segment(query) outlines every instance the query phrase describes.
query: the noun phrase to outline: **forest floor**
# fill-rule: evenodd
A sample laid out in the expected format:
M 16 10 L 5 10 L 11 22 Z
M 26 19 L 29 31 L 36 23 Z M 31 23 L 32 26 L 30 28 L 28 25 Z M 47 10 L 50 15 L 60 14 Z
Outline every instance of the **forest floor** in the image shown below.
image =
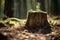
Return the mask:
M 51 31 L 51 33 L 48 33 L 48 34 L 43 34 L 38 32 L 36 33 L 29 32 L 29 30 L 28 30 L 23 27 L 25 26 L 25 23 L 21 23 L 21 24 L 19 22 L 15 25 L 10 26 L 8 25 L 9 27 L 2 27 L 0 28 L 0 40 L 60 40 L 60 27 L 57 27 L 56 30 L 55 27 L 54 28 L 52 27 L 52 29 L 53 31 Z M 57 31 L 57 30 L 59 30 Z M 1 36 L 1 35 L 3 35 Z M 52 25 L 53 26 L 53 25 Z M 47 31 L 46 31 L 47 32 Z

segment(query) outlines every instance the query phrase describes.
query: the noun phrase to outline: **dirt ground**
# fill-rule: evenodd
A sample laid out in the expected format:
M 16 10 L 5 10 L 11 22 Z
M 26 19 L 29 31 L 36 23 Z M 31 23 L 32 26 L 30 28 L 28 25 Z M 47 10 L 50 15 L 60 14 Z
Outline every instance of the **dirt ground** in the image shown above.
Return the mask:
M 53 29 L 52 30 L 50 33 L 46 34 L 44 34 L 40 33 L 40 29 L 39 31 L 35 33 L 29 32 L 29 30 L 28 30 L 24 27 L 25 25 L 24 21 L 23 23 L 19 24 L 21 23 L 16 23 L 18 24 L 14 25 L 8 27 L 4 27 L 0 28 L 0 40 L 60 40 L 60 27 L 59 25 L 53 25 L 49 24 L 54 27 L 51 28 Z M 59 31 L 57 31 L 58 29 Z M 57 26 L 58 26 L 58 27 L 57 28 Z M 47 32 L 47 31 L 46 30 L 46 32 Z

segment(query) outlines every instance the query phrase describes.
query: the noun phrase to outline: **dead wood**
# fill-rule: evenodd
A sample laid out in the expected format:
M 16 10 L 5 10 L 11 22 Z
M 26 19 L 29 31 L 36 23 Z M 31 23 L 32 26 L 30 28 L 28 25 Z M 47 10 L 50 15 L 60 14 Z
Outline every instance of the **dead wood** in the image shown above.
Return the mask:
M 50 28 L 49 24 L 47 20 L 47 14 L 44 12 L 29 12 L 28 15 L 26 24 L 26 28 L 30 31 L 36 32 L 40 30 L 43 30 L 41 32 L 45 33 L 44 32 L 46 33 L 50 32 L 51 29 Z M 46 32 L 46 31 L 47 31 L 48 32 Z

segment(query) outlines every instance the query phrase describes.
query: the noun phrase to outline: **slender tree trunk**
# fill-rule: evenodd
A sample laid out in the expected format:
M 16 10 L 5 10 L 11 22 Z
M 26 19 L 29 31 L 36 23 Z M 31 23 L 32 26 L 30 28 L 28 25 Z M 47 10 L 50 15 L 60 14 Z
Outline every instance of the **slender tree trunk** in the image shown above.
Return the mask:
M 0 14 L 1 12 L 1 0 L 0 1 Z
M 1 17 L 1 0 L 0 1 L 0 19 Z
M 59 2 L 60 4 L 59 0 L 45 0 L 46 6 L 46 11 L 50 14 L 48 15 L 52 15 L 56 16 L 60 15 L 59 10 L 60 9 Z
M 26 18 L 27 8 L 28 8 L 27 5 L 27 0 L 14 0 L 14 10 L 15 8 L 14 13 L 14 17 L 22 18 Z
M 54 5 L 54 9 L 53 14 L 55 15 L 59 15 L 60 14 L 59 11 L 58 4 L 58 0 L 53 0 L 54 4 L 52 5 Z
M 4 14 L 9 17 L 13 17 L 13 0 L 5 0 L 5 5 L 4 10 Z
M 1 0 L 0 1 L 0 9 L 1 7 Z
M 58 0 L 58 6 L 59 14 L 58 14 L 60 17 L 60 0 Z

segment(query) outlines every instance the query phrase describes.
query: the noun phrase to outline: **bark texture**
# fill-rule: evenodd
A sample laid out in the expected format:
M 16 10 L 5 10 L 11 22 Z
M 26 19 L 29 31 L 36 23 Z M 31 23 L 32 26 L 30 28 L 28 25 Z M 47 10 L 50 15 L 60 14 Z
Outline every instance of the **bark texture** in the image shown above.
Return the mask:
M 43 33 L 49 33 L 51 30 L 49 24 L 47 20 L 47 14 L 43 12 L 30 12 L 29 11 L 28 16 L 26 24 L 26 27 L 29 31 L 36 32 L 40 30 L 42 30 L 39 32 Z M 47 31 L 48 32 L 46 32 L 46 31 Z

